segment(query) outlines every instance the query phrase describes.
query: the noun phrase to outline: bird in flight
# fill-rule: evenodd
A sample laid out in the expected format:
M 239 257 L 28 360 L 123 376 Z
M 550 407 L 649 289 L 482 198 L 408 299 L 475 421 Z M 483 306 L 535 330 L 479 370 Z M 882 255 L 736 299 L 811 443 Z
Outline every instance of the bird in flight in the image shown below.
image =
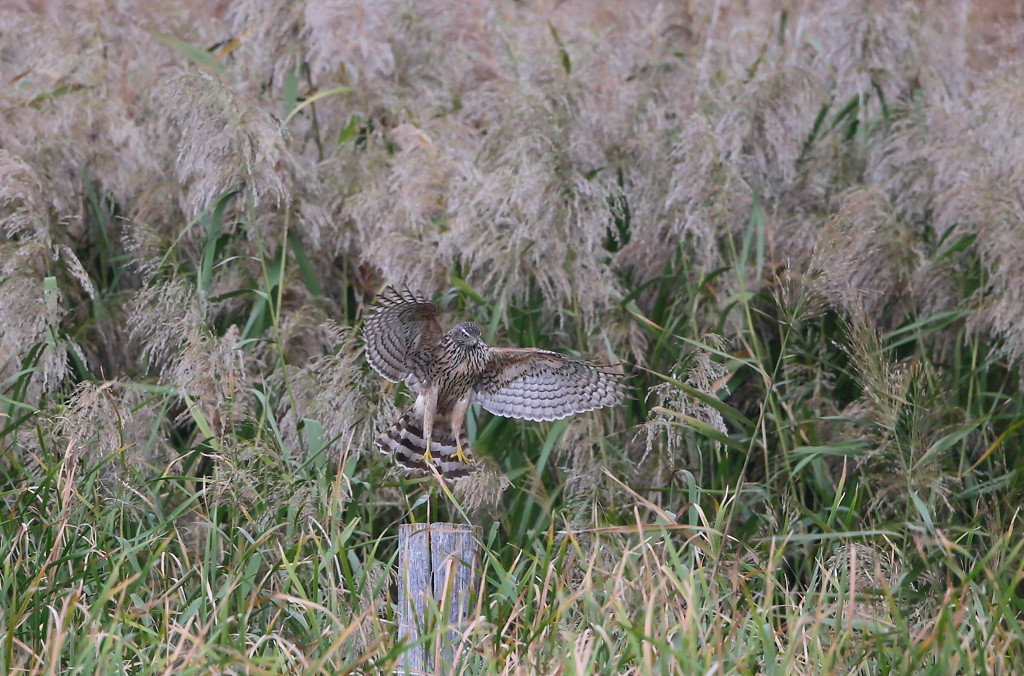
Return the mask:
M 414 405 L 374 441 L 384 454 L 393 454 L 398 464 L 409 470 L 429 471 L 433 467 L 447 480 L 469 475 L 475 468 L 463 427 L 469 407 L 475 402 L 494 415 L 536 421 L 550 421 L 620 403 L 623 391 L 622 376 L 616 366 L 575 361 L 555 352 L 531 348 L 496 348 L 484 344 L 479 326 L 471 322 L 462 322 L 446 333 L 441 330 L 436 306 L 420 293 L 387 287 L 376 299 L 372 313 L 366 319 L 363 330 L 367 360 L 377 373 L 391 382 L 403 381 L 417 396 Z

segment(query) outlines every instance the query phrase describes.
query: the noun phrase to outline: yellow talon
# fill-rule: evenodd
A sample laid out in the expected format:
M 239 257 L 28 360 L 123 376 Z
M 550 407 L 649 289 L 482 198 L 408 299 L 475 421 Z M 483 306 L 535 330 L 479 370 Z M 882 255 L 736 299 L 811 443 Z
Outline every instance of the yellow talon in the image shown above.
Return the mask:
M 434 459 L 430 451 L 430 441 L 429 438 L 426 442 L 426 447 L 424 452 L 422 456 L 422 461 L 428 466 L 434 464 Z
M 455 457 L 457 461 L 466 464 L 472 464 L 472 460 L 469 459 L 463 452 L 459 438 L 456 435 L 456 450 Z

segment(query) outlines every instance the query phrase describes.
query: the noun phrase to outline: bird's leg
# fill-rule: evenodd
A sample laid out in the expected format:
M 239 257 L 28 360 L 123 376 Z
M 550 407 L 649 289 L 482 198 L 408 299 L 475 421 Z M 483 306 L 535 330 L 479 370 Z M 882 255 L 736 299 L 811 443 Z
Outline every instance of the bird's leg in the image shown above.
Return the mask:
M 457 461 L 467 465 L 472 464 L 472 462 L 465 454 L 462 449 L 460 439 L 462 427 L 466 417 L 469 407 L 472 402 L 471 394 L 456 402 L 451 415 L 451 432 L 455 440 L 456 449 L 455 458 Z
M 433 464 L 434 460 L 430 450 L 433 426 L 437 403 L 437 396 L 438 392 L 436 387 L 431 387 L 428 391 L 424 401 L 423 410 L 423 430 L 425 446 L 425 450 L 422 458 L 423 462 L 429 466 Z
M 457 434 L 455 438 L 456 444 L 456 451 L 455 456 L 456 460 L 464 464 L 472 464 L 472 461 L 468 459 L 463 452 L 460 441 Z

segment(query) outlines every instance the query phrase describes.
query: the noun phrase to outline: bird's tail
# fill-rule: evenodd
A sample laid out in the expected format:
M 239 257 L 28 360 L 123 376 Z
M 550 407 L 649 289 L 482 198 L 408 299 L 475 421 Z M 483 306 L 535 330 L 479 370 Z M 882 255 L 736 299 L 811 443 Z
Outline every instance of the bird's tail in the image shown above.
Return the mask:
M 417 421 L 412 412 L 406 412 L 374 441 L 376 446 L 383 454 L 393 456 L 398 465 L 409 471 L 430 472 L 424 458 L 426 447 L 421 423 Z M 459 440 L 463 453 L 470 462 L 466 463 L 456 459 L 456 443 L 454 437 L 441 435 L 436 428 L 432 434 L 430 448 L 433 464 L 440 475 L 446 479 L 454 479 L 464 477 L 476 470 L 466 435 L 461 432 Z

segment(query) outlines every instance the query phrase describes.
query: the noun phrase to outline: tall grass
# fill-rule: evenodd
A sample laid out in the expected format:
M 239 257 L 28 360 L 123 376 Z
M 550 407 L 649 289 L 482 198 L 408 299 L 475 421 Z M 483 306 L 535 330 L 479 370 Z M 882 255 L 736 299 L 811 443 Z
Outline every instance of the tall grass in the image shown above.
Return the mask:
M 28 3 L 1 10 L 0 124 L 0 666 L 7 673 L 380 673 L 395 670 L 407 646 L 396 640 L 394 606 L 398 523 L 467 518 L 482 526 L 483 588 L 461 631 L 463 673 L 1004 673 L 1024 670 L 1021 403 L 1022 174 L 1020 10 L 934 2 L 568 3 L 231 2 L 224 4 L 138 2 Z M 431 480 L 403 477 L 371 444 L 409 398 L 371 377 L 357 338 L 364 309 L 387 283 L 405 283 L 435 297 L 449 321 L 476 320 L 492 345 L 529 345 L 626 363 L 633 389 L 622 407 L 545 425 L 472 414 L 468 430 L 483 469 L 441 496 Z

